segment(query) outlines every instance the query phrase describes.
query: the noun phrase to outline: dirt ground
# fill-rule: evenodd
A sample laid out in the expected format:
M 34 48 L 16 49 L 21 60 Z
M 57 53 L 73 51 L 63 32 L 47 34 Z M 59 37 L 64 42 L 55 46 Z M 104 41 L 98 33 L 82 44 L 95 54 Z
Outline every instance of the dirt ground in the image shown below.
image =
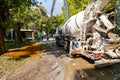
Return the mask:
M 68 53 L 63 50 L 62 47 L 59 47 L 54 44 L 52 40 L 51 42 L 43 42 L 41 56 L 39 57 L 34 58 L 31 60 L 27 62 L 20 67 L 13 71 L 8 73 L 1 78 L 0 80 L 120 80 L 120 64 L 116 64 L 109 66 L 101 68 L 99 68 L 95 67 L 95 65 L 89 62 L 86 58 L 82 57 L 69 58 L 67 55 Z

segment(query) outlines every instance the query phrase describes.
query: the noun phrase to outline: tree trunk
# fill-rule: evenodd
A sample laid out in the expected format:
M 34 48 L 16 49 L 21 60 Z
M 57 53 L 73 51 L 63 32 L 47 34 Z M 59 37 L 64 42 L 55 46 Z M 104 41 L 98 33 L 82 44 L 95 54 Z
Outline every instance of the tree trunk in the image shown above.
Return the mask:
M 0 26 L 0 55 L 6 52 L 4 40 L 3 34 L 3 30 Z
M 22 42 L 20 29 L 19 25 L 18 23 L 16 28 L 15 26 L 15 43 L 17 43 L 17 44 Z

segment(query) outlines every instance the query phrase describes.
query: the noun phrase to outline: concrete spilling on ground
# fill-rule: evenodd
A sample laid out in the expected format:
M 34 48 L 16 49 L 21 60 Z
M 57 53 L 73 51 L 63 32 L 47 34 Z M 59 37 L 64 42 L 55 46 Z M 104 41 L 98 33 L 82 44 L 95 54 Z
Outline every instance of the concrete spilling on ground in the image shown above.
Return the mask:
M 40 44 L 30 44 L 25 46 L 24 46 L 17 49 L 11 51 L 4 54 L 4 56 L 17 57 L 33 57 L 41 55 L 40 54 Z

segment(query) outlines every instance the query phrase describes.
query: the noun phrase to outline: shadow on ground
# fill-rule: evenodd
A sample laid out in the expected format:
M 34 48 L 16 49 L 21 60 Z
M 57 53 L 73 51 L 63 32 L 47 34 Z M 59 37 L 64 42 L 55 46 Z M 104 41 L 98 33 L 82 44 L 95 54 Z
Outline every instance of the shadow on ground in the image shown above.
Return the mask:
M 29 57 L 27 56 L 23 56 L 25 57 L 13 57 L 6 59 L 9 60 L 13 60 L 18 61 L 23 60 Z
M 42 44 L 41 49 L 42 53 L 46 53 L 48 55 L 54 55 L 56 57 L 62 57 L 62 55 L 67 55 L 67 52 L 64 51 L 62 47 L 55 44 L 56 43 L 47 42 L 49 43 L 45 42 L 43 43 Z

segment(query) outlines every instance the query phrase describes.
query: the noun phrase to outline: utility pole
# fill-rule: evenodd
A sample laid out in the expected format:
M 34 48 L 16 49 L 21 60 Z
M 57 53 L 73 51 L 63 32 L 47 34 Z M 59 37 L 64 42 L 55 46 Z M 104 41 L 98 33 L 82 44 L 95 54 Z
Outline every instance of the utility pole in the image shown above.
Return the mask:
M 66 13 L 66 22 L 69 18 L 69 13 L 67 4 L 66 0 L 62 0 L 64 1 L 64 5 Z
M 56 0 L 53 0 L 51 11 L 51 17 L 53 14 L 54 9 L 56 1 Z

